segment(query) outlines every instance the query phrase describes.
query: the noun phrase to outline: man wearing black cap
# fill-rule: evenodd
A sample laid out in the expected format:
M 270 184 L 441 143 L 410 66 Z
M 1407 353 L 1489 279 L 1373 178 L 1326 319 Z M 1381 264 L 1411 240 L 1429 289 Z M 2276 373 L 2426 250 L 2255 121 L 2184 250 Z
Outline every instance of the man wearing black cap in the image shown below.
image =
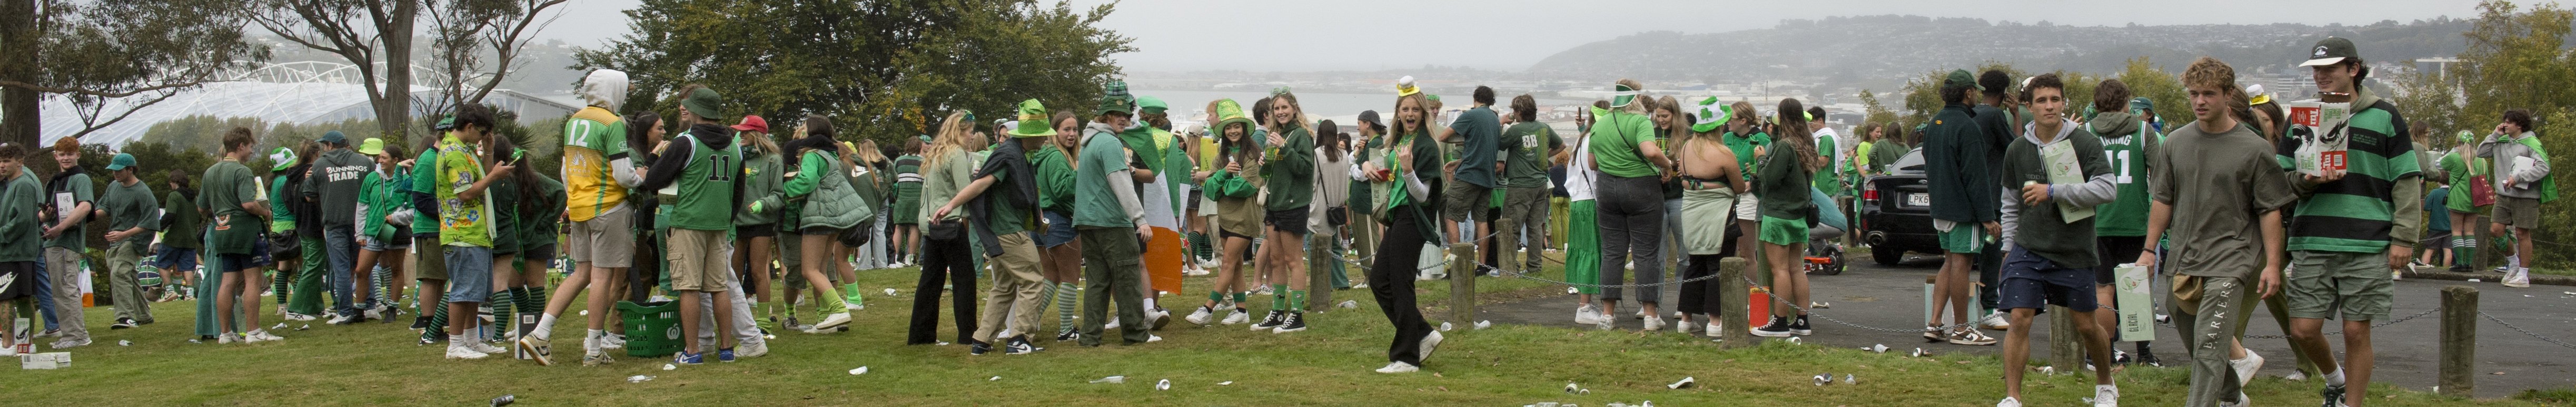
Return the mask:
M 362 294 L 353 300 L 354 278 L 365 278 L 365 274 L 353 271 L 357 246 L 354 236 L 357 191 L 362 183 L 362 176 L 373 168 L 373 160 L 351 150 L 344 134 L 338 131 L 329 131 L 318 140 L 323 150 L 311 166 L 312 175 L 304 177 L 301 199 L 318 204 L 318 213 L 323 245 L 329 268 L 327 274 L 334 306 L 328 324 L 348 324 L 366 320 L 369 314 L 377 313 L 374 303 L 362 307 L 353 302 L 369 300 Z
M 1380 136 L 1386 128 L 1378 112 L 1369 109 L 1359 114 L 1357 130 L 1359 135 L 1353 142 L 1355 162 L 1367 162 L 1385 145 Z M 1371 219 L 1378 204 L 1372 186 L 1362 180 L 1353 180 L 1351 188 L 1351 209 L 1353 217 L 1359 219 Z M 1381 227 L 1375 221 L 1365 221 L 1350 225 L 1354 248 L 1358 251 L 1359 258 L 1369 258 L 1374 255 Z
M 1935 227 L 1946 258 L 1935 282 L 1934 319 L 1923 335 L 1927 341 L 1944 341 L 1965 345 L 1993 345 L 1997 341 L 1969 326 L 1968 275 L 1977 255 L 1993 244 L 1991 238 L 1999 233 L 1999 194 L 1987 163 L 2000 162 L 1989 157 L 1992 139 L 1975 119 L 1967 99 L 1969 92 L 1982 89 L 1978 81 L 1965 70 L 1953 70 L 1946 78 L 1939 92 L 1945 107 L 1933 117 L 1924 141 L 1925 170 Z M 1939 318 L 1944 308 L 1949 310 L 1952 324 L 1963 325 L 1945 332 Z
M 2283 137 L 2277 148 L 2283 163 L 2296 162 L 2315 156 L 2300 149 L 2300 144 L 2339 140 L 2347 169 L 2325 169 L 2323 176 L 2303 174 L 2298 168 L 2286 168 L 2290 185 L 2301 197 L 2291 217 L 2287 240 L 2291 269 L 2286 291 L 2292 344 L 2324 373 L 2323 406 L 2361 405 L 2375 360 L 2370 333 L 2372 321 L 2387 319 L 2392 288 L 2390 269 L 2405 269 L 2421 232 L 2421 170 L 2405 119 L 2392 104 L 2356 84 L 2370 73 L 2348 39 L 2329 36 L 2310 49 L 2310 59 L 2300 66 L 2310 67 L 2323 104 L 2344 105 L 2350 113 L 2342 123 L 2320 123 L 2313 136 Z M 2345 348 L 2341 367 L 2321 331 L 2325 318 L 2341 319 Z M 2250 376 L 2250 369 L 2238 366 L 2239 376 Z M 2347 387 L 2347 379 L 2362 386 Z

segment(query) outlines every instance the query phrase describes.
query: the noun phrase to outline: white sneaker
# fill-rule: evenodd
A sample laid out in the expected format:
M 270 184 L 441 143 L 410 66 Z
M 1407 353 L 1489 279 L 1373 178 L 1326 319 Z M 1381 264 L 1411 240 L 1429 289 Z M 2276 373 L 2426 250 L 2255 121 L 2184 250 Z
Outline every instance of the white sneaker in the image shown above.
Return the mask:
M 2015 398 L 2011 397 L 2006 397 L 1996 404 L 1996 407 L 2021 407 L 2022 403 Z
M 2232 359 L 2227 361 L 2237 375 L 2241 386 L 2249 384 L 2253 377 L 2258 372 L 2265 362 L 2264 358 L 2248 348 L 2246 357 L 2242 359 Z
M 247 343 L 247 341 L 238 334 L 226 332 L 218 335 L 217 343 L 220 344 Z
M 1659 317 L 1653 316 L 1649 316 L 1643 320 L 1643 327 L 1642 331 L 1649 332 L 1659 331 L 1664 324 L 1663 320 Z
M 1161 342 L 1164 339 L 1158 335 L 1153 335 L 1149 334 L 1149 339 L 1145 342 L 1147 343 Z
M 1249 313 L 1241 308 L 1233 308 L 1226 317 L 1219 321 L 1220 324 L 1229 325 L 1241 324 L 1249 322 Z
M 2304 371 L 2293 370 L 2293 372 L 2282 377 L 2283 380 L 2290 381 L 2303 381 L 2308 378 Z
M 461 342 L 451 341 L 445 353 L 445 359 L 463 359 L 468 360 L 489 358 L 489 355 L 483 352 L 479 352 L 459 344 Z M 462 342 L 472 342 L 470 340 Z
M 1402 362 L 1391 362 L 1390 365 L 1374 370 L 1379 373 L 1409 373 L 1416 372 L 1420 369 L 1414 365 Z
M 1427 362 L 1440 343 L 1444 340 L 1444 335 L 1435 330 L 1428 333 L 1418 346 L 1418 360 Z
M 2116 385 L 2103 384 L 2105 385 L 2096 385 L 2095 396 L 2090 399 L 2094 407 L 2116 407 L 2119 394 Z
M 1574 320 L 1576 324 L 1583 325 L 1596 325 L 1601 315 L 1593 304 L 1585 303 L 1578 307 Z
M 2517 268 L 2505 278 L 2501 281 L 2503 286 L 2517 288 L 2526 288 L 2530 287 L 2529 278 L 2529 268 Z
M 1709 322 L 1706 326 L 1704 332 L 1708 337 L 1715 338 L 1721 337 L 1724 328 L 1722 324 L 1718 322 Z
M 2010 326 L 2005 314 L 2001 312 L 1992 312 L 1978 321 L 1978 325 L 1983 328 L 1993 330 L 2007 330 Z
M 738 358 L 746 358 L 763 356 L 769 351 L 764 341 L 748 342 L 740 343 L 736 352 Z
M 606 350 L 615 350 L 624 348 L 625 340 L 622 335 L 613 334 L 609 334 L 599 339 L 599 349 Z
M 1676 332 L 1688 335 L 1694 334 L 1701 326 L 1700 324 L 1694 323 L 1687 320 L 1679 320 L 1674 323 Z
M 286 339 L 269 333 L 263 329 L 258 330 L 254 330 L 242 335 L 242 337 L 245 341 L 250 343 L 276 341 L 280 341 Z
M 305 314 L 290 312 L 282 313 L 282 318 L 289 321 L 313 321 L 318 319 L 313 316 Z
M 831 329 L 846 325 L 851 322 L 851 317 L 849 312 L 841 312 L 827 316 L 825 319 L 814 325 L 814 329 L 820 330 Z
M 1103 331 L 1118 330 L 1121 326 L 1120 322 L 1115 315 L 1111 315 L 1108 320 L 1103 323 Z
M 1212 311 L 1207 307 L 1203 306 L 1197 308 L 1191 313 L 1184 317 L 1184 320 L 1193 324 L 1203 326 L 1209 325 L 1213 320 L 1214 316 Z
M 509 351 L 479 340 L 469 338 L 463 341 L 468 349 L 478 352 L 489 354 L 499 354 L 508 353 Z

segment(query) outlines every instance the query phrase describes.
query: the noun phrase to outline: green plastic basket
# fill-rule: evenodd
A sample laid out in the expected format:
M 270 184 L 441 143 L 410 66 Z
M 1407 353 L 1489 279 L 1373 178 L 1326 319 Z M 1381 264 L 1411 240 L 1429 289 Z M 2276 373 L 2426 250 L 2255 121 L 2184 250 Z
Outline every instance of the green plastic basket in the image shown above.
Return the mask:
M 682 345 L 682 331 L 676 302 L 653 302 L 640 304 L 630 301 L 620 301 L 617 307 L 627 329 L 625 348 L 628 355 L 635 357 L 660 357 L 677 353 Z

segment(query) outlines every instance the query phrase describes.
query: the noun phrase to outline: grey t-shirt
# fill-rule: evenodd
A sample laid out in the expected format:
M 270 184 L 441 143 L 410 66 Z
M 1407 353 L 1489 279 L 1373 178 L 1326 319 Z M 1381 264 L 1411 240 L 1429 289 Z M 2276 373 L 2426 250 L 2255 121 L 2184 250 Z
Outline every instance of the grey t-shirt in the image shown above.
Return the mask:
M 2266 264 L 2258 216 L 2293 203 L 2296 198 L 2265 140 L 2246 127 L 2238 126 L 2225 133 L 2205 133 L 2195 124 L 2185 124 L 2171 133 L 2151 159 L 2150 188 L 2154 202 L 2172 205 L 2172 217 L 2166 235 L 2171 245 L 2165 259 L 2178 274 L 2195 276 L 2249 278 Z

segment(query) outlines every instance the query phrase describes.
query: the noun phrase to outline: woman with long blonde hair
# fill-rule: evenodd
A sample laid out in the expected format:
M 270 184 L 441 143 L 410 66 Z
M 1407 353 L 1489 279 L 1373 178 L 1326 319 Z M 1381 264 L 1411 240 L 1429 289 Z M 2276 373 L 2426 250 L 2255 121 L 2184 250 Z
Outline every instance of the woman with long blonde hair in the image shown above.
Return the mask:
M 1680 217 L 1702 221 L 1682 222 L 1680 247 L 1690 258 L 1680 275 L 1685 281 L 1705 278 L 1716 274 L 1720 259 L 1727 256 L 1726 243 L 1737 196 L 1748 192 L 1748 184 L 1731 149 L 1723 141 L 1720 132 L 1730 118 L 1729 110 L 1718 109 L 1714 97 L 1697 104 L 1696 114 L 1686 115 L 1681 123 L 1676 123 L 1676 132 L 1682 136 L 1671 144 L 1678 152 L 1679 175 L 1675 178 L 1683 188 Z M 1700 330 L 1716 338 L 1722 330 L 1717 318 L 1723 293 L 1717 281 L 1692 281 L 1681 284 L 1677 308 L 1681 315 L 1675 329 L 1685 333 Z M 1691 315 L 1704 316 L 1705 327 L 1694 325 Z
M 964 212 L 953 212 L 934 218 L 933 205 L 922 204 L 920 217 L 923 238 L 920 277 L 916 284 L 907 344 L 924 345 L 936 342 L 938 301 L 945 284 L 955 293 L 952 304 L 957 332 L 955 343 L 970 343 L 972 334 L 976 329 L 976 300 L 968 294 L 976 291 L 976 273 L 973 267 Z M 982 150 L 985 141 L 973 134 L 975 123 L 969 123 L 965 111 L 948 114 L 938 134 L 924 153 L 921 169 L 922 182 L 921 197 L 954 197 L 970 181 L 974 165 L 971 153 Z
M 1383 157 L 1374 157 L 1361 167 L 1365 179 L 1385 187 L 1386 206 L 1375 212 L 1386 226 L 1375 260 L 1367 270 L 1368 285 L 1381 311 L 1395 328 L 1387 355 L 1389 364 L 1375 371 L 1382 373 L 1415 373 L 1442 340 L 1442 335 L 1425 322 L 1415 300 L 1414 284 L 1424 244 L 1435 235 L 1432 225 L 1439 219 L 1442 161 L 1439 145 L 1426 124 L 1430 115 L 1429 103 L 1418 89 L 1406 82 L 1399 85 L 1393 124 Z

